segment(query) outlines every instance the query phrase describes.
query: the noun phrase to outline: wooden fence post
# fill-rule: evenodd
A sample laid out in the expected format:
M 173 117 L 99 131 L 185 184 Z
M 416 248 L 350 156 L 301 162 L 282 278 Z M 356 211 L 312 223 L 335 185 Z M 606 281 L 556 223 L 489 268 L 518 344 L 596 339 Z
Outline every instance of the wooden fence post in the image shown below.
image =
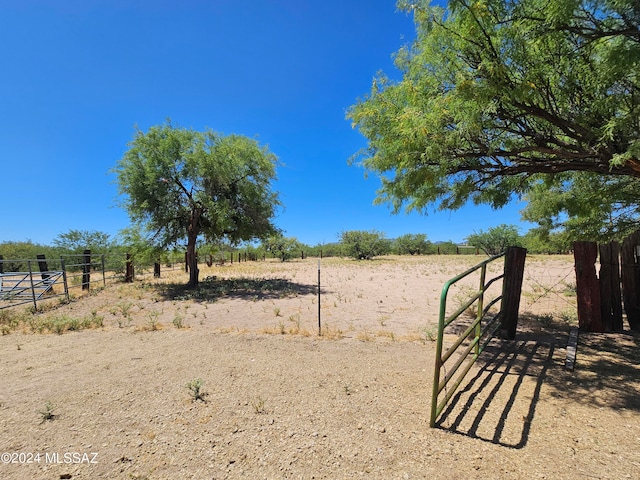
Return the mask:
M 622 244 L 621 253 L 623 292 L 625 310 L 630 329 L 634 331 L 640 331 L 640 230 L 625 238 Z
M 133 263 L 131 259 L 131 254 L 127 253 L 126 256 L 126 262 L 125 283 L 129 283 L 133 282 L 134 274 L 134 270 Z
M 519 247 L 508 247 L 505 254 L 505 260 L 501 314 L 502 330 L 505 331 L 507 338 L 513 340 L 516 335 L 518 317 L 525 262 L 527 249 Z
M 90 281 L 91 259 L 91 250 L 85 249 L 83 253 L 83 263 L 82 286 L 82 290 L 90 290 Z
M 605 331 L 623 331 L 622 308 L 622 299 L 620 283 L 620 264 L 619 260 L 620 250 L 620 246 L 616 241 L 611 243 L 599 245 L 600 265 L 599 276 L 602 326 Z
M 574 242 L 574 252 L 576 279 L 578 320 L 579 328 L 584 331 L 593 332 L 604 332 L 601 313 L 600 287 L 596 273 L 595 264 L 598 250 L 596 242 Z
M 46 280 L 50 275 L 45 272 L 48 272 L 48 266 L 45 255 L 43 254 L 37 254 L 36 256 L 38 261 L 38 265 L 41 273 L 41 276 L 42 280 Z

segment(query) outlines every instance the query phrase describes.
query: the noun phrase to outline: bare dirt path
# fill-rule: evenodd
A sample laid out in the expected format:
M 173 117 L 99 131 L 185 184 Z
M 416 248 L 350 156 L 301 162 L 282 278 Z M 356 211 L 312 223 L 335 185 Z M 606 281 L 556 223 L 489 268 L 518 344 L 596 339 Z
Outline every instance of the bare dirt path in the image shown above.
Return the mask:
M 523 298 L 523 326 L 515 342 L 492 342 L 435 430 L 428 427 L 434 347 L 430 339 L 442 283 L 479 259 L 427 257 L 362 263 L 328 260 L 322 262 L 324 337 L 317 337 L 317 260 L 203 268 L 202 276 L 217 276 L 210 289 L 197 298 L 170 283 L 160 288 L 152 280 L 139 280 L 132 286 L 116 285 L 42 315 L 38 318 L 103 317 L 102 327 L 58 334 L 34 332 L 26 325 L 0 338 L 0 454 L 1 479 L 55 479 L 296 478 L 454 479 L 480 475 L 486 478 L 612 479 L 640 477 L 640 338 L 628 335 L 581 335 L 575 372 L 564 370 L 571 279 L 566 280 L 567 258 L 529 259 Z M 201 378 L 203 400 L 195 400 L 187 384 Z

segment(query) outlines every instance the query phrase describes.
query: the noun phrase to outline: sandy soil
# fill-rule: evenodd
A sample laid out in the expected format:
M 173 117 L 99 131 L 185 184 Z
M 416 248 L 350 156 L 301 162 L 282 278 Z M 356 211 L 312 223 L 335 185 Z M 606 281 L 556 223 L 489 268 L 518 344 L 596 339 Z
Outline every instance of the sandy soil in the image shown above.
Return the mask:
M 341 478 L 414 479 L 498 478 L 601 479 L 640 478 L 640 337 L 629 335 L 580 335 L 576 370 L 564 370 L 568 329 L 575 321 L 574 276 L 570 257 L 530 257 L 527 261 L 518 338 L 514 341 L 495 340 L 487 347 L 433 430 L 429 424 L 435 345 L 434 336 L 442 283 L 482 259 L 474 256 L 391 257 L 370 262 L 324 259 L 321 266 L 321 312 L 322 336 L 318 336 L 317 259 L 202 267 L 200 279 L 209 278 L 196 293 L 184 290 L 185 273 L 167 272 L 158 280 L 140 275 L 133 285 L 116 284 L 66 305 L 57 305 L 0 337 L 0 479 L 174 479 L 178 478 L 217 479 Z M 72 318 L 99 319 L 91 328 L 57 334 L 35 328 L 37 322 Z M 449 311 L 456 310 L 476 279 L 450 291 Z M 203 382 L 199 392 L 186 385 L 199 379 Z

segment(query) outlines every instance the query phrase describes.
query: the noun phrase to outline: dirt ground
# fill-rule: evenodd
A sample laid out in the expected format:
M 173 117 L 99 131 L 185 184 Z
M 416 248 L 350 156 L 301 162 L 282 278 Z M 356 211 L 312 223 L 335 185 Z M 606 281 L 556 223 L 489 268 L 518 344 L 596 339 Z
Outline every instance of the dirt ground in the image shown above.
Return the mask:
M 388 257 L 368 262 L 324 258 L 320 266 L 321 293 L 318 297 L 318 259 L 254 262 L 200 268 L 201 288 L 194 292 L 181 288 L 188 277 L 179 271 L 165 272 L 159 280 L 140 275 L 133 284 L 115 284 L 26 319 L 0 337 L 0 479 L 351 479 L 465 479 L 477 476 L 493 479 L 609 479 L 640 478 L 640 337 L 628 334 L 580 335 L 575 371 L 565 370 L 568 329 L 575 324 L 575 282 L 571 257 L 528 257 L 517 340 L 493 340 L 474 366 L 433 429 L 429 424 L 439 302 L 443 283 L 483 258 L 474 256 Z M 449 292 L 447 312 L 455 311 L 478 282 L 477 274 Z M 76 326 L 57 330 L 41 327 L 57 323 Z M 318 335 L 318 298 L 322 336 Z

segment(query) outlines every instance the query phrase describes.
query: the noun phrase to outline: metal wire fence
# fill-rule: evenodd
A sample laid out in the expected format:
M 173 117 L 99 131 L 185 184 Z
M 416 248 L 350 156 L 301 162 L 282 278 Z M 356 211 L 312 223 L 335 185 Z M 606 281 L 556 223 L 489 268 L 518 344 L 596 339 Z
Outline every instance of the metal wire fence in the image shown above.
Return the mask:
M 82 254 L 62 255 L 58 258 L 45 259 L 43 255 L 35 259 L 0 259 L 0 310 L 21 305 L 31 304 L 36 311 L 39 307 L 39 303 L 57 298 L 61 301 L 69 301 L 71 295 L 77 296 L 85 292 L 103 288 L 109 283 L 124 281 L 128 260 L 131 266 L 133 261 L 122 255 L 93 254 L 86 252 Z M 149 271 L 153 271 L 153 266 L 143 265 L 135 265 L 141 276 L 147 275 Z M 179 268 L 173 265 L 170 269 Z

